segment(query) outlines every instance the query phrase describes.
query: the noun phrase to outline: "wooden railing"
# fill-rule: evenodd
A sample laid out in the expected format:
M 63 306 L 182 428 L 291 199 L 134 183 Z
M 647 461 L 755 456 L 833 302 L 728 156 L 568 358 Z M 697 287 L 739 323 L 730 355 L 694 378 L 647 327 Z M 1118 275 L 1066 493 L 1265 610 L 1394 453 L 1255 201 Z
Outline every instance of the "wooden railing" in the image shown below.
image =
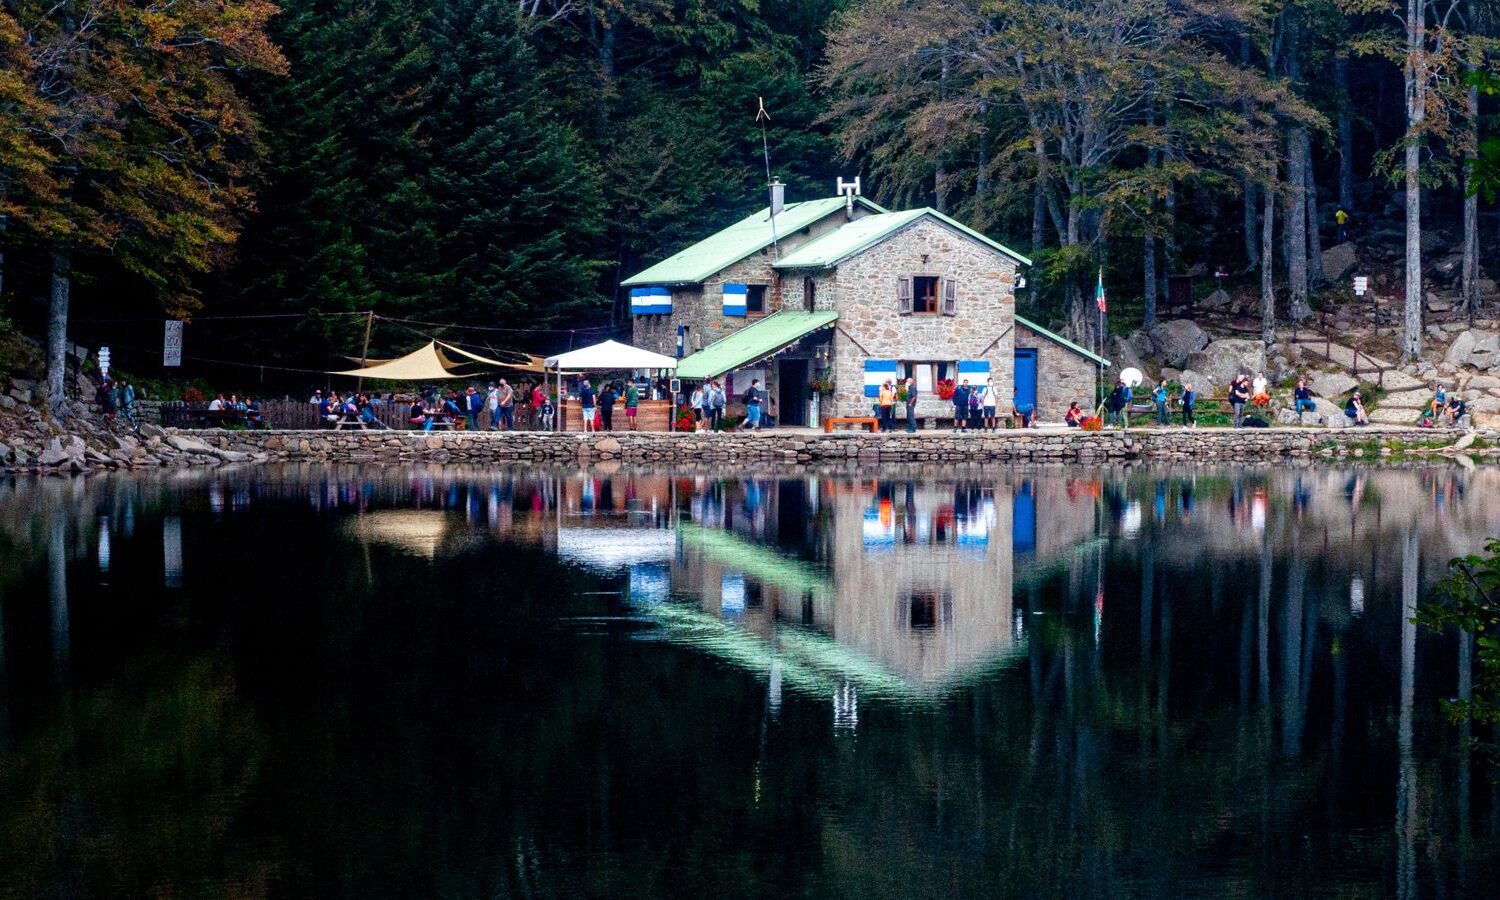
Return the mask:
M 260 415 L 267 427 L 279 430 L 308 430 L 329 427 L 319 416 L 319 407 L 315 404 L 300 401 L 274 400 L 260 403 Z M 208 409 L 208 402 L 192 402 L 172 401 L 161 403 L 161 419 L 164 426 L 182 428 L 213 428 L 221 426 L 206 421 L 203 415 Z M 395 429 L 409 429 L 413 427 L 408 420 L 409 404 L 382 404 L 374 409 L 375 417 L 388 427 Z M 529 404 L 518 404 L 515 408 L 514 418 L 517 429 L 529 429 L 532 424 L 532 410 Z M 480 414 L 481 427 L 487 424 L 487 414 Z

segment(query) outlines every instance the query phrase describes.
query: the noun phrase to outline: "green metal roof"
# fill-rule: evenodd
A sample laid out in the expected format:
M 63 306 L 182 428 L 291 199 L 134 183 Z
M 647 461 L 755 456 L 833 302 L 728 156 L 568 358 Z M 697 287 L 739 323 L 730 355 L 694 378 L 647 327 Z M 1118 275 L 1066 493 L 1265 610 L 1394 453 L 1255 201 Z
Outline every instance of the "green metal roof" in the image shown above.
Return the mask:
M 621 282 L 622 286 L 689 284 L 701 283 L 723 269 L 771 245 L 773 240 L 768 206 Z M 843 196 L 816 200 L 788 203 L 776 219 L 776 231 L 779 236 L 786 237 L 845 207 L 846 201 Z M 872 212 L 885 213 L 885 209 L 859 196 L 855 201 Z
M 1061 345 L 1097 363 L 1107 367 L 1112 366 L 1110 361 L 1057 334 L 1034 323 L 1016 314 L 1015 319 L 1017 324 L 1030 330 L 1041 336 Z
M 931 208 L 920 208 L 912 210 L 868 216 L 846 224 L 830 234 L 809 243 L 774 263 L 776 269 L 810 268 L 827 268 L 880 242 L 923 217 L 929 216 L 1024 265 L 1031 266 L 1031 260 L 959 222 Z
M 715 377 L 772 354 L 809 333 L 836 321 L 839 315 L 833 311 L 806 312 L 780 311 L 734 333 L 679 361 L 676 371 L 676 377 L 695 380 Z

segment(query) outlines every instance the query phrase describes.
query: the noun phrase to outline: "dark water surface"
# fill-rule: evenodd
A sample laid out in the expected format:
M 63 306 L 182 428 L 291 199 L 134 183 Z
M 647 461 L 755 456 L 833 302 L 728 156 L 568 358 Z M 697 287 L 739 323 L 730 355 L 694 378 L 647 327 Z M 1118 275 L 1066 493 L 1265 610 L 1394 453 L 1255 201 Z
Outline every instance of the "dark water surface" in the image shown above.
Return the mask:
M 315 468 L 0 482 L 0 895 L 19 897 L 1081 896 L 1495 896 L 1500 880 L 1500 810 L 1492 772 L 1470 756 L 1437 701 L 1459 693 L 1467 644 L 1408 625 L 1405 613 L 1453 557 L 1500 533 L 1500 473 L 1493 470 L 976 469 L 952 474 L 868 471 L 856 475 L 428 469 Z

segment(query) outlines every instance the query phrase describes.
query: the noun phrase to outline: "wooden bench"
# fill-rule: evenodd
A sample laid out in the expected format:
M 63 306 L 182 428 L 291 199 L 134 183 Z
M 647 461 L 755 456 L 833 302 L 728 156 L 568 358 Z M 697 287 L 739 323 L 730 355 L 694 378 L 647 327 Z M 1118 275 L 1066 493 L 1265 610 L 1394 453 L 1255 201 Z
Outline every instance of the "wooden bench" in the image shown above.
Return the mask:
M 836 426 L 855 426 L 867 428 L 872 434 L 878 430 L 879 422 L 876 417 L 830 417 L 824 421 L 824 433 L 832 433 Z
M 356 414 L 341 414 L 333 424 L 333 430 L 342 430 L 346 427 L 351 427 L 360 430 L 367 430 L 375 426 Z

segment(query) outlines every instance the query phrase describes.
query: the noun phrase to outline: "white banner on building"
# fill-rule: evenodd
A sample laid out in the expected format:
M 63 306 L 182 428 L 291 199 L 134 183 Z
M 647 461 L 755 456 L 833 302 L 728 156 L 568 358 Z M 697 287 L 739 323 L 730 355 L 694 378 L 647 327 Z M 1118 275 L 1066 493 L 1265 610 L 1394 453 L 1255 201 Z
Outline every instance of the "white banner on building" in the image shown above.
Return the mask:
M 168 320 L 165 324 L 163 359 L 163 367 L 181 367 L 183 335 L 183 322 L 179 320 Z

